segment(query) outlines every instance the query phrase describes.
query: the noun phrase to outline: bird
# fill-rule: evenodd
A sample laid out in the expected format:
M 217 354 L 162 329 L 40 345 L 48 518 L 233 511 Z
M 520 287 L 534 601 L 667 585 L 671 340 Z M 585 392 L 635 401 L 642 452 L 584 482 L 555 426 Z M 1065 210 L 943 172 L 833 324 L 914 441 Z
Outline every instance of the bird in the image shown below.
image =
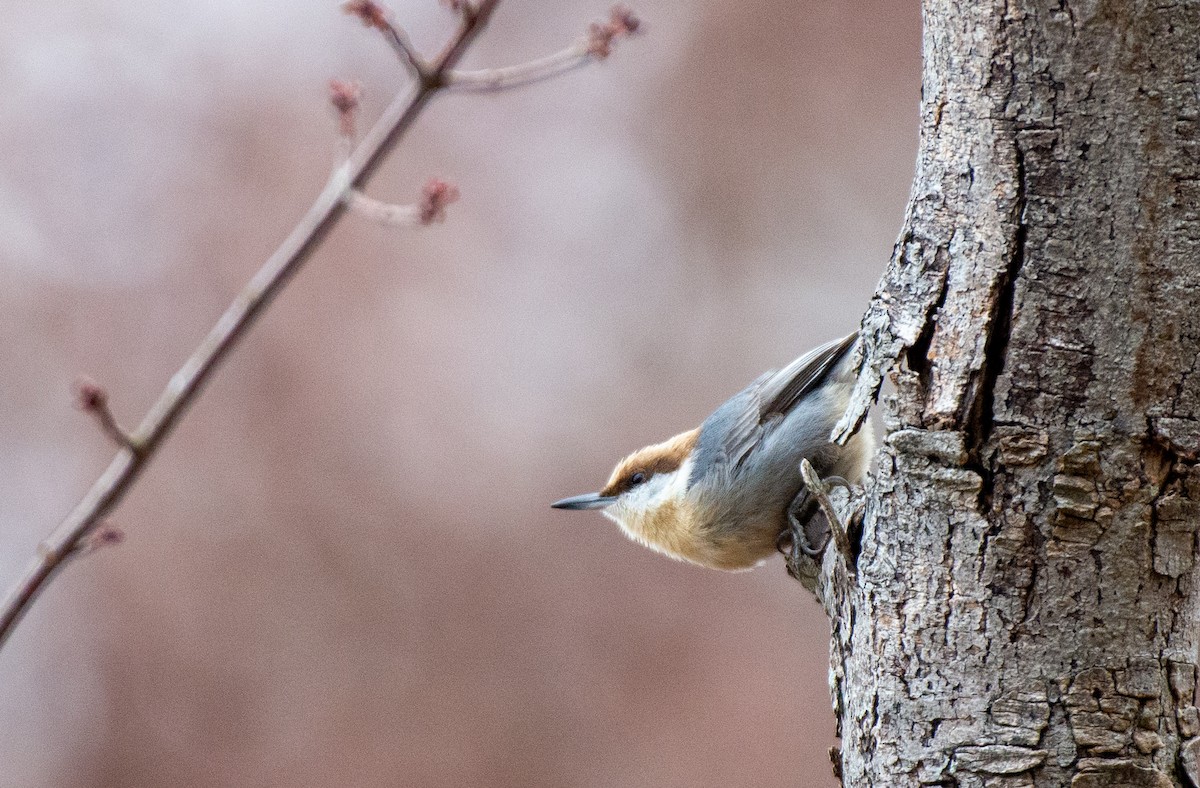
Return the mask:
M 842 446 L 831 441 L 831 432 L 847 408 L 858 372 L 852 351 L 858 340 L 857 331 L 812 349 L 778 371 L 768 371 L 716 409 L 700 426 L 633 452 L 618 463 L 601 491 L 565 498 L 550 505 L 563 510 L 603 510 L 633 541 L 674 558 L 715 569 L 734 571 L 753 569 L 782 548 L 788 540 L 812 557 L 819 554 L 829 540 L 829 530 L 801 476 L 799 465 L 806 458 L 822 478 L 857 484 L 866 473 L 875 442 L 868 422 Z M 814 540 L 808 525 L 821 518 L 824 538 Z

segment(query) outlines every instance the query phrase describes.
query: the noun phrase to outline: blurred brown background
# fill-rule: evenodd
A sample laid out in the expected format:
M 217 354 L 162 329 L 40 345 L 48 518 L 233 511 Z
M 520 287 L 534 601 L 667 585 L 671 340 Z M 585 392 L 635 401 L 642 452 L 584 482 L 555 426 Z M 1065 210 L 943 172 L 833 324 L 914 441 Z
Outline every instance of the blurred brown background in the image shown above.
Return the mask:
M 690 427 L 757 374 L 855 326 L 898 231 L 913 165 L 919 80 L 919 9 L 915 0 L 692 2 L 637 0 L 646 31 L 602 64 L 514 94 L 439 98 L 376 182 L 373 195 L 406 202 L 433 173 L 455 181 L 464 195 L 446 223 L 424 231 L 385 229 L 351 216 L 281 299 L 192 411 L 115 518 L 129 538 L 63 573 L 0 655 L 0 783 L 4 786 L 831 786 L 825 751 L 833 743 L 824 616 L 776 560 L 750 574 L 722 574 L 672 562 L 629 543 L 599 514 L 550 511 L 549 501 L 596 488 L 622 453 Z M 68 406 L 71 379 L 85 370 L 109 386 L 118 417 L 133 423 L 249 275 L 304 211 L 326 177 L 337 125 L 324 94 L 329 76 L 361 78 L 370 122 L 404 78 L 384 43 L 324 0 L 215 0 L 191 4 L 71 0 L 53 5 L 7 3 L 0 35 L 0 442 L 0 580 L 6 586 L 112 455 L 94 424 Z M 605 2 L 507 0 L 466 65 L 504 65 L 558 49 L 606 11 Z M 452 27 L 434 0 L 408 0 L 395 7 L 419 44 L 431 51 Z

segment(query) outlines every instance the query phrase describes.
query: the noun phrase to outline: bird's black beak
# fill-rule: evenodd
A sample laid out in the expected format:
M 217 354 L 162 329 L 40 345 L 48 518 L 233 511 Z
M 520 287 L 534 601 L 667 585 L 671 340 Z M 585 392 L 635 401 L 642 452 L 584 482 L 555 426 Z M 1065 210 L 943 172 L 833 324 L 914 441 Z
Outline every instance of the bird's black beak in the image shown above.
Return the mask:
M 598 509 L 607 507 L 616 501 L 616 496 L 604 496 L 599 493 L 589 493 L 564 499 L 551 504 L 552 508 L 572 510 Z

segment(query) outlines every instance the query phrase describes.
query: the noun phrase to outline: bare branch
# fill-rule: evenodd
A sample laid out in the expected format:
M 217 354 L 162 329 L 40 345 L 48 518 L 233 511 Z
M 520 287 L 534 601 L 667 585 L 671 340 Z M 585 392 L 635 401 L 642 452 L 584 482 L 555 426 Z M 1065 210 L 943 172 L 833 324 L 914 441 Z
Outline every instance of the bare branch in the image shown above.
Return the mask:
M 242 290 L 181 368 L 175 373 L 160 396 L 97 481 L 53 533 L 41 544 L 37 555 L 9 593 L 0 609 L 0 648 L 6 643 L 18 622 L 54 575 L 101 530 L 107 514 L 119 503 L 187 409 L 222 362 L 283 287 L 320 246 L 348 209 L 344 198 L 348 190 L 363 188 L 408 130 L 434 93 L 443 87 L 444 77 L 487 23 L 500 0 L 483 0 L 477 5 L 465 4 L 458 30 L 429 68 L 428 78 L 420 81 L 412 93 L 397 97 L 343 166 L 336 170 L 304 217 Z M 353 12 L 371 26 L 378 26 L 374 3 L 366 2 Z M 99 387 L 89 388 L 87 402 L 99 404 L 106 401 Z M 101 416 L 107 408 L 92 411 Z
M 414 89 L 396 98 L 356 149 L 354 145 L 361 88 L 355 83 L 336 80 L 330 82 L 330 98 L 340 117 L 340 150 L 337 168 L 304 217 L 246 285 L 175 375 L 133 433 L 121 428 L 109 410 L 106 390 L 90 379 L 81 378 L 75 389 L 78 407 L 96 417 L 102 428 L 121 449 L 82 499 L 48 538 L 40 543 L 36 556 L 0 606 L 0 649 L 39 594 L 71 558 L 123 540 L 123 532 L 109 524 L 105 516 L 117 506 L 217 368 L 289 280 L 319 247 L 350 207 L 394 223 L 425 224 L 443 221 L 446 206 L 459 198 L 456 187 L 434 178 L 425 185 L 421 202 L 411 206 L 391 206 L 364 196 L 361 191 L 437 91 L 451 86 L 471 90 L 494 90 L 527 84 L 565 72 L 591 59 L 607 58 L 614 41 L 638 30 L 639 22 L 624 7 L 613 8 L 609 22 L 592 24 L 587 39 L 557 54 L 519 66 L 491 71 L 452 72 L 466 48 L 486 25 L 500 0 L 442 0 L 461 16 L 459 27 L 438 56 L 427 62 L 415 51 L 403 30 L 392 22 L 386 9 L 371 0 L 350 0 L 343 7 L 366 25 L 381 31 L 418 79 Z
M 392 204 L 369 197 L 360 190 L 347 188 L 344 199 L 349 208 L 356 213 L 376 222 L 387 225 L 413 227 L 444 221 L 446 206 L 458 199 L 459 193 L 455 186 L 441 179 L 433 178 L 424 185 L 421 202 L 407 205 Z M 331 178 L 345 182 L 345 166 L 353 150 L 356 138 L 356 120 L 361 92 L 359 83 L 330 80 L 330 99 L 339 114 L 339 142 L 335 168 Z

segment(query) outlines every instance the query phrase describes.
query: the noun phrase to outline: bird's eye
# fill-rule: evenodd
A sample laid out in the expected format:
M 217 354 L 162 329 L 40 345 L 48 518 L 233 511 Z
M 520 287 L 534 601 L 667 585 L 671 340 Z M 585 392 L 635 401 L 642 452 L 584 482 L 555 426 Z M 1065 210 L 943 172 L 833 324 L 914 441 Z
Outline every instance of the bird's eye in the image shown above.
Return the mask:
M 646 479 L 646 475 L 640 471 L 633 474 L 630 480 L 632 485 L 637 485 L 643 483 Z

